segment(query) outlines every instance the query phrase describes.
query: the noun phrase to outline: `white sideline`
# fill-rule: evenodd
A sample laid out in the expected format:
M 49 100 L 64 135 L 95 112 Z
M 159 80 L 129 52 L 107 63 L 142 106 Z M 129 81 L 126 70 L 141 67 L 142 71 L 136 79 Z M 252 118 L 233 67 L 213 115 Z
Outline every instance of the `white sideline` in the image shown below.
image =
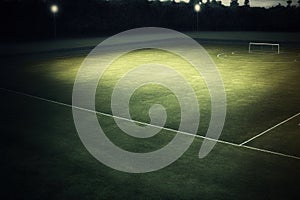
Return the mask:
M 272 130 L 277 127 L 283 124 L 296 117 L 300 115 L 300 113 L 298 113 L 285 120 L 266 130 L 247 140 L 241 143 L 240 146 L 244 145 L 257 138 Z
M 275 155 L 283 157 L 285 157 L 300 160 L 300 157 L 295 156 L 278 152 L 271 151 L 263 149 L 253 147 L 241 144 L 238 144 L 222 140 L 219 140 L 203 136 L 197 135 L 195 135 L 191 133 L 180 131 L 174 129 L 162 127 L 143 122 L 138 121 L 121 117 L 117 116 L 113 116 L 113 115 L 97 111 L 75 106 L 57 101 L 52 100 L 36 96 L 21 92 L 8 89 L 0 87 L 0 90 L 19 95 L 24 96 L 43 101 L 51 103 L 58 105 L 74 108 L 85 111 L 90 112 L 109 117 L 116 118 L 128 121 L 134 122 L 139 124 L 146 125 L 154 127 L 173 132 L 191 136 L 198 138 L 205 139 L 219 143 L 226 144 L 231 146 L 240 147 L 257 151 Z M 300 114 L 299 112 L 297 115 Z

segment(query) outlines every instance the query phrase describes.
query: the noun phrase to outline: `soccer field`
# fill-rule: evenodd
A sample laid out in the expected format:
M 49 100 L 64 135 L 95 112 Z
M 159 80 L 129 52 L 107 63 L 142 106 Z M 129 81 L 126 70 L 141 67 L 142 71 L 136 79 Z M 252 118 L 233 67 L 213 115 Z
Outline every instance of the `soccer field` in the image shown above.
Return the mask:
M 189 149 L 175 162 L 163 169 L 148 173 L 134 174 L 121 172 L 110 168 L 97 161 L 85 148 L 79 139 L 72 116 L 72 93 L 74 81 L 80 65 L 91 49 L 87 47 L 39 52 L 23 53 L 1 57 L 2 77 L 0 81 L 2 138 L 1 151 L 2 159 L 1 170 L 4 183 L 4 194 L 12 199 L 197 199 L 296 199 L 300 197 L 297 192 L 300 182 L 300 84 L 299 77 L 300 47 L 290 43 L 283 44 L 279 55 L 272 53 L 248 53 L 248 42 L 219 43 L 210 41 L 202 44 L 216 64 L 223 80 L 227 99 L 227 114 L 223 131 L 215 147 L 205 158 L 199 159 L 198 154 L 209 124 L 211 109 L 209 92 L 204 80 L 190 64 L 181 58 L 169 52 L 155 49 L 147 49 L 134 51 L 120 57 L 112 63 L 98 84 L 96 96 L 96 107 L 99 123 L 110 140 L 123 149 L 133 152 L 147 152 L 162 148 L 172 140 L 180 122 L 180 106 L 174 94 L 162 85 L 151 84 L 140 87 L 131 97 L 129 106 L 132 119 L 137 122 L 150 123 L 148 112 L 153 103 L 163 105 L 168 115 L 164 128 L 156 135 L 148 139 L 135 138 L 123 133 L 111 116 L 111 97 L 115 84 L 126 72 L 141 64 L 154 61 L 170 66 L 182 74 L 187 82 L 195 90 L 201 115 L 197 136 Z M 170 75 L 167 80 L 175 86 L 178 80 Z M 147 76 L 156 76 L 149 70 Z

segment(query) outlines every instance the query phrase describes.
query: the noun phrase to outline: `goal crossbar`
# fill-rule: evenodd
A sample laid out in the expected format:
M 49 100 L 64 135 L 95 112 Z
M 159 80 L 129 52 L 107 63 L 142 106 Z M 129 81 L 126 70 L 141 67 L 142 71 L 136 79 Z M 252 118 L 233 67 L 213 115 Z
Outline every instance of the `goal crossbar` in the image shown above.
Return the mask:
M 277 46 L 277 54 L 281 53 L 280 52 L 280 45 L 277 43 L 265 43 L 261 42 L 263 43 L 255 42 L 249 42 L 249 48 L 248 49 L 250 54 L 251 52 L 251 46 L 255 45 L 260 46 L 273 46 L 271 47 L 276 46 Z

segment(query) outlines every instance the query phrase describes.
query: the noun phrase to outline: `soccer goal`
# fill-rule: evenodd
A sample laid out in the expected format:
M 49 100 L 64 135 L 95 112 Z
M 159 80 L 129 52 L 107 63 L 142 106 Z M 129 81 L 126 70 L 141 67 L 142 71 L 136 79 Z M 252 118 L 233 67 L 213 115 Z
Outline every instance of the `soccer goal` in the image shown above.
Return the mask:
M 279 54 L 280 54 L 280 45 L 275 43 L 262 43 L 250 42 L 249 45 L 249 53 L 256 52 L 271 52 L 271 53 L 273 52 Z

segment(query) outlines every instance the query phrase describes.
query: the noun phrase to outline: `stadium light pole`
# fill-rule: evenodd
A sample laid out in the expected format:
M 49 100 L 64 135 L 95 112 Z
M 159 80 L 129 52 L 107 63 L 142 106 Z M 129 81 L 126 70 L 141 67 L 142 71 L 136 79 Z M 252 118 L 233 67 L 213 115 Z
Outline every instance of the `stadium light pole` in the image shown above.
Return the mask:
M 53 13 L 54 25 L 54 38 L 56 38 L 56 14 L 58 11 L 58 6 L 54 4 L 50 7 L 51 12 Z
M 197 27 L 197 33 L 199 30 L 198 17 L 200 10 L 201 9 L 200 4 L 195 4 L 194 9 L 196 11 L 197 15 L 197 25 L 196 23 Z

